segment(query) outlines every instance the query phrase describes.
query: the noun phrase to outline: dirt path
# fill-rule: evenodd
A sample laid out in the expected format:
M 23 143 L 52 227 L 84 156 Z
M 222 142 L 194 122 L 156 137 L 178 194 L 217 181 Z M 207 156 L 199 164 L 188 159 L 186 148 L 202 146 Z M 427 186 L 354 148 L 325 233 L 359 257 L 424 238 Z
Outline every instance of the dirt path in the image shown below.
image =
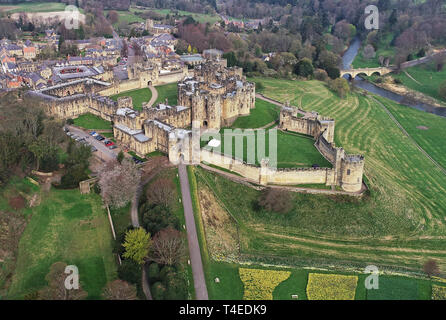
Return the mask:
M 149 108 L 153 106 L 158 98 L 158 93 L 155 87 L 153 86 L 149 86 L 150 91 L 151 89 L 152 96 L 150 100 L 147 105 L 148 108 L 149 106 Z
M 192 201 L 190 192 L 190 188 L 186 166 L 185 164 L 181 163 L 178 169 L 180 181 L 184 211 L 185 216 L 189 250 L 195 290 L 197 300 L 209 300 L 205 279 L 199 243 L 197 234 L 196 227 L 192 205 Z
M 421 83 L 414 78 L 405 70 L 404 69 L 404 73 L 412 80 L 418 84 L 422 86 L 423 86 Z

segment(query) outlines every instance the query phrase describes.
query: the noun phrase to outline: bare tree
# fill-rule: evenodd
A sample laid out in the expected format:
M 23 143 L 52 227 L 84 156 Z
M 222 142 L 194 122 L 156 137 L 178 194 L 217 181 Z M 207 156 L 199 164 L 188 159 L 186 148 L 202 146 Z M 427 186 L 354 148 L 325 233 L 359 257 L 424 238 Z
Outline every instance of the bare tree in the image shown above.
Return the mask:
M 99 173 L 99 185 L 101 189 L 101 194 L 105 203 L 116 208 L 121 208 L 131 201 L 135 195 L 140 181 L 140 171 L 132 161 L 128 159 L 124 159 L 120 165 L 117 161 L 112 161 L 105 164 L 105 165 Z
M 107 284 L 103 291 L 103 297 L 108 300 L 137 300 L 137 295 L 136 286 L 132 285 L 125 281 L 118 279 Z
M 432 259 L 428 259 L 430 260 L 426 261 L 423 267 L 424 272 L 428 275 L 429 279 L 432 276 L 438 275 L 440 272 L 439 268 L 436 261 Z
M 157 233 L 153 239 L 152 246 L 149 255 L 149 259 L 163 265 L 173 265 L 181 261 L 185 255 L 185 240 L 183 236 L 179 231 L 169 227 L 169 228 L 162 230 Z
M 146 192 L 147 201 L 151 204 L 161 204 L 168 207 L 172 204 L 175 199 L 176 191 L 176 187 L 170 179 L 164 178 L 160 178 L 153 183 L 149 186 Z

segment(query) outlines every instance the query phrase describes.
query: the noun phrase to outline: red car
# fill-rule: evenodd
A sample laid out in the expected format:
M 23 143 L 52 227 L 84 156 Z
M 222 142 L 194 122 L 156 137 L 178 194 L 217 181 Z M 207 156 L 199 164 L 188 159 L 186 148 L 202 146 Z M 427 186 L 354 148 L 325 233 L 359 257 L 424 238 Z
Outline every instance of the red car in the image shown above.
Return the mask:
M 105 145 L 108 147 L 113 145 L 115 144 L 111 141 L 107 142 Z

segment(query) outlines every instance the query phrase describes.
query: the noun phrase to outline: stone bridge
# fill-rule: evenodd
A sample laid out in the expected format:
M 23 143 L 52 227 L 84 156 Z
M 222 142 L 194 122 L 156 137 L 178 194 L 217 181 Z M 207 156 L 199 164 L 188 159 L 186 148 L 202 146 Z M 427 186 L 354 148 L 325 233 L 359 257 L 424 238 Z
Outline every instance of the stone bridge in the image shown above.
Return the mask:
M 364 75 L 370 76 L 376 73 L 377 74 L 381 76 L 392 72 L 395 70 L 395 67 L 391 66 L 387 67 L 369 68 L 362 68 L 346 70 L 341 70 L 340 75 L 342 78 L 346 75 L 350 75 L 350 77 L 354 79 L 357 76 L 361 74 L 366 74 Z

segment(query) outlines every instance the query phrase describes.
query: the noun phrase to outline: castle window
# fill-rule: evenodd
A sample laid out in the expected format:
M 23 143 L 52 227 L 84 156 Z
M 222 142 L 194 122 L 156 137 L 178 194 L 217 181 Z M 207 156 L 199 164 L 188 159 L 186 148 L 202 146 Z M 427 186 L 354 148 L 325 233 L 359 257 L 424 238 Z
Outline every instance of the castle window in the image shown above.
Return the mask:
M 350 175 L 351 172 L 349 168 L 347 171 L 347 175 Z

